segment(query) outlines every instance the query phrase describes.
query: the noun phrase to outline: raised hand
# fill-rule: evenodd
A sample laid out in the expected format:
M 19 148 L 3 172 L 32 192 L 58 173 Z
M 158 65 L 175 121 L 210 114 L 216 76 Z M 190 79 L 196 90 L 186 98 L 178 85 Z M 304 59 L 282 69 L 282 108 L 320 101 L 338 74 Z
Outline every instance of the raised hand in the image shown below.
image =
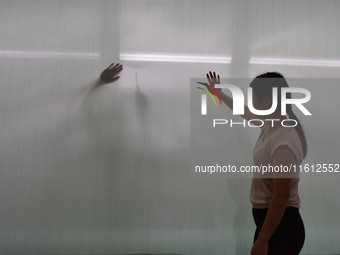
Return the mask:
M 123 70 L 123 66 L 118 63 L 115 66 L 113 62 L 111 65 L 102 72 L 100 76 L 100 80 L 104 82 L 105 83 L 110 83 L 115 81 L 121 77 L 116 75 Z
M 206 74 L 210 87 L 211 86 L 215 89 L 217 93 L 221 93 L 222 91 L 222 89 L 220 88 L 215 88 L 215 84 L 220 84 L 220 77 L 218 74 L 217 77 L 215 72 L 208 71 L 210 72 Z M 211 92 L 213 92 L 210 89 L 208 90 Z

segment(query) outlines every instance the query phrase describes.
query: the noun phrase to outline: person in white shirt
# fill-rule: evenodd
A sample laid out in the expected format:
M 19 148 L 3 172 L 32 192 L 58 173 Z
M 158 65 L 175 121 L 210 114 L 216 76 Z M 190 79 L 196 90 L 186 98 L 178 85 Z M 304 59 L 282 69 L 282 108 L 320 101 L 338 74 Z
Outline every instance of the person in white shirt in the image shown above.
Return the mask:
M 254 235 L 254 239 L 251 254 L 254 255 L 294 255 L 299 254 L 303 246 L 305 239 L 305 228 L 299 211 L 300 205 L 300 198 L 298 194 L 298 187 L 299 177 L 298 173 L 279 173 L 281 172 L 270 175 L 265 178 L 259 174 L 254 174 L 251 187 L 250 198 L 252 205 L 252 212 L 255 223 L 257 227 Z M 292 110 L 291 105 L 287 105 L 287 116 L 281 115 L 281 99 L 279 96 L 276 110 L 272 114 L 264 116 L 259 116 L 252 113 L 246 105 L 245 108 L 245 114 L 240 116 L 247 120 L 254 119 L 278 119 L 281 121 L 271 122 L 261 127 L 261 132 L 254 148 L 253 155 L 254 165 L 266 165 L 279 166 L 300 165 L 307 153 L 307 145 L 304 131 L 300 122 Z M 272 88 L 276 86 L 278 95 L 281 95 L 281 87 L 289 87 L 285 79 L 280 73 L 274 72 L 269 72 L 258 76 L 252 81 L 250 85 L 253 89 L 253 105 L 256 110 L 266 110 L 271 108 L 272 104 Z M 233 108 L 233 99 L 222 92 L 221 88 L 215 88 L 215 84 L 220 84 L 220 77 L 210 71 L 207 75 L 210 86 L 214 87 L 217 92 L 224 103 L 231 109 Z M 288 118 L 294 120 L 298 124 L 294 127 L 283 127 L 280 122 Z M 291 98 L 290 93 L 287 93 L 287 98 Z

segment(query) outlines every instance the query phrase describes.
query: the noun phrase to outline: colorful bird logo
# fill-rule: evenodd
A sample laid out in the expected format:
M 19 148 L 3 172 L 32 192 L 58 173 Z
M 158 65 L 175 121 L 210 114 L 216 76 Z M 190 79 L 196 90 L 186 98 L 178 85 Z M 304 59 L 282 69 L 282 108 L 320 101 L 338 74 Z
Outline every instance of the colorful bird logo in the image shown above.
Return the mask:
M 202 87 L 197 87 L 197 88 L 202 90 L 206 92 L 206 93 L 210 95 L 210 96 L 213 100 L 215 104 L 216 106 L 217 104 L 217 103 L 213 95 L 207 90 L 208 89 L 211 89 L 209 90 L 213 91 L 218 98 L 220 102 L 220 103 L 222 107 L 222 102 L 220 97 L 219 95 L 213 87 L 205 83 L 199 82 L 196 83 L 200 84 L 206 86 L 206 87 L 207 89 L 205 89 L 201 88 Z

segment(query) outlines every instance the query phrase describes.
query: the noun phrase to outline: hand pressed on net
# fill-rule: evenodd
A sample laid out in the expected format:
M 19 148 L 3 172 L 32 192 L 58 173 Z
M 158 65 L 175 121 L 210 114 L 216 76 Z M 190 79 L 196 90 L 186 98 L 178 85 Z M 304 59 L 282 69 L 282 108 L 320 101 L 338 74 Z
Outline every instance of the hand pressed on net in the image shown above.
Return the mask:
M 116 76 L 123 70 L 123 65 L 120 65 L 118 62 L 115 66 L 113 62 L 111 65 L 102 72 L 100 76 L 100 80 L 104 82 L 105 83 L 110 83 L 115 81 L 120 78 L 120 76 Z
M 216 83 L 217 84 L 220 84 L 220 77 L 218 74 L 217 77 L 215 72 L 208 71 L 210 72 L 206 74 L 210 87 L 211 86 L 215 89 L 218 94 L 219 94 L 223 91 L 222 90 L 221 88 L 215 88 Z M 214 92 L 212 91 L 209 89 L 210 92 Z

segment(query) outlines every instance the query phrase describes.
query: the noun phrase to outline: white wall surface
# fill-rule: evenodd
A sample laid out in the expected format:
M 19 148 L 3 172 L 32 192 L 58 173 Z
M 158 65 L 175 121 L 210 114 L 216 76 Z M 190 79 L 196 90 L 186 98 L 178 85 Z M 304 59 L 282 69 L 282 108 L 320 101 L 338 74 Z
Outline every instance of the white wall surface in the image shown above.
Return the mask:
M 119 1 L 89 0 L 55 1 L 31 0 L 1 0 L 0 8 L 0 254 L 96 254 L 149 253 L 207 254 L 249 254 L 255 229 L 251 213 L 249 195 L 251 179 L 220 179 L 192 178 L 187 166 L 190 147 L 189 118 L 189 96 L 190 78 L 204 78 L 207 71 L 214 70 L 223 77 L 253 77 L 265 71 L 278 71 L 289 77 L 340 78 L 340 67 L 318 66 L 249 64 L 250 58 L 286 58 L 340 61 L 339 35 L 337 31 L 340 23 L 340 1 L 333 1 L 205 0 L 170 1 L 130 0 Z M 306 227 L 306 239 L 302 254 L 340 254 L 340 226 L 339 175 L 321 175 L 316 177 L 306 174 L 300 180 L 301 213 Z M 305 128 L 310 150 L 305 162 L 339 163 L 338 117 L 340 87 L 324 88 L 321 83 L 319 88 L 313 87 L 311 108 L 332 125 L 321 125 L 319 119 L 300 119 Z M 226 154 L 237 153 L 239 162 L 252 165 L 252 150 L 259 131 L 228 129 L 224 137 Z M 231 57 L 231 63 L 158 62 L 122 60 L 122 54 L 156 54 L 169 55 Z M 117 82 L 97 87 L 96 82 L 100 72 L 113 62 L 123 63 L 124 67 Z M 65 51 L 71 55 L 61 56 Z

